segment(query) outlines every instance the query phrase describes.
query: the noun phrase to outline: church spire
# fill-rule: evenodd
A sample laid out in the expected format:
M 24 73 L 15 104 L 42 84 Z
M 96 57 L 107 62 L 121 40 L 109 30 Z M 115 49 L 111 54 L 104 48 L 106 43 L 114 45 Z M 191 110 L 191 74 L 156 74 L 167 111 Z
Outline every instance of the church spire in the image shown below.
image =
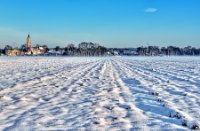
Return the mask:
M 27 37 L 27 50 L 30 50 L 31 48 L 31 43 L 30 32 Z

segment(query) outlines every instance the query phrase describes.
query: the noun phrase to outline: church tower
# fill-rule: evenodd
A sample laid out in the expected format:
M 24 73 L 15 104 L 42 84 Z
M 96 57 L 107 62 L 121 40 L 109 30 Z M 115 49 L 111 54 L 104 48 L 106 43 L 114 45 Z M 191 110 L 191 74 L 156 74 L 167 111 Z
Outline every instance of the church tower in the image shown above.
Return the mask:
M 31 43 L 30 34 L 28 34 L 27 41 L 27 50 L 30 50 L 31 48 Z

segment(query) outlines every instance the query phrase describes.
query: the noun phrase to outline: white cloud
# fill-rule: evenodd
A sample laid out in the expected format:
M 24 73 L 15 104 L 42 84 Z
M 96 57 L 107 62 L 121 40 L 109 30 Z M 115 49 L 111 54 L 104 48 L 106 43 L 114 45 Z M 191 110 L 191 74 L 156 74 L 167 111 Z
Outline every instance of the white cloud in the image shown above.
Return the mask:
M 157 11 L 157 9 L 155 8 L 149 8 L 145 9 L 145 12 L 148 13 L 153 13 Z

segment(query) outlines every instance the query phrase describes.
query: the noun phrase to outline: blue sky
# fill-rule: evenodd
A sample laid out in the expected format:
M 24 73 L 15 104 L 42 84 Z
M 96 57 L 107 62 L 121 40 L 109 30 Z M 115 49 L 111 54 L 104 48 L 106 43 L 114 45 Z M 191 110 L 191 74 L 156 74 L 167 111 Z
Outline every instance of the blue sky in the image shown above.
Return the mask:
M 56 45 L 65 46 L 69 43 L 73 43 L 77 44 L 83 41 L 90 41 L 98 43 L 108 47 L 132 47 L 152 45 L 165 46 L 172 45 L 181 46 L 181 47 L 189 45 L 200 47 L 200 0 L 0 0 L 0 47 L 4 47 L 6 43 L 14 46 L 18 46 L 25 43 L 28 32 L 31 34 L 32 42 L 34 44 L 46 44 L 50 47 L 54 47 Z

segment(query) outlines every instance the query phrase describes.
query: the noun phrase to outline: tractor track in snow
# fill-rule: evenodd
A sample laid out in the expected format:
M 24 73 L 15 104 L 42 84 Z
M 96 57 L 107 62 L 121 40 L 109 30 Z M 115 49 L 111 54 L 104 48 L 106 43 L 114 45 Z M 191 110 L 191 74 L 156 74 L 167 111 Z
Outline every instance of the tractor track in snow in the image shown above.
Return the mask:
M 118 65 L 118 67 L 123 68 L 124 72 L 125 72 L 124 76 L 129 76 L 129 81 L 133 80 L 134 81 L 139 84 L 141 88 L 145 89 L 148 93 L 146 93 L 154 96 L 154 98 L 153 99 L 155 103 L 161 103 L 159 104 L 154 104 L 158 106 L 162 106 L 157 109 L 158 111 L 156 114 L 165 115 L 173 118 L 177 118 L 177 122 L 175 122 L 176 120 L 174 122 L 180 125 L 186 126 L 193 129 L 199 128 L 199 116 L 195 116 L 198 115 L 194 113 L 199 112 L 199 108 L 194 101 L 198 102 L 198 96 L 195 96 L 194 93 L 190 95 L 189 92 L 185 91 L 184 88 L 180 88 L 175 82 L 172 85 L 168 82 L 167 81 L 165 77 L 159 77 L 157 76 L 152 72 L 148 70 L 142 70 L 143 66 L 139 65 L 141 66 L 141 68 L 135 63 L 137 62 L 132 62 L 135 64 L 128 63 L 125 61 L 115 61 Z M 148 112 L 148 110 L 152 110 L 150 105 L 146 105 L 140 108 L 146 111 L 144 112 Z M 195 110 L 195 112 L 192 112 L 193 114 L 190 114 L 191 110 L 190 111 L 191 107 L 190 102 L 194 103 L 193 107 Z M 169 88 L 171 85 L 172 89 L 170 91 Z M 151 113 L 155 114 L 155 108 L 154 111 Z M 181 103 L 178 102 L 181 97 L 181 101 L 180 99 Z M 163 86 L 164 82 L 165 83 L 167 84 Z M 146 95 L 144 98 L 148 98 Z M 160 123 L 164 125 L 164 122 Z M 167 86 L 167 88 L 163 87 Z M 134 88 L 133 86 L 133 90 L 134 92 Z M 164 79 L 165 81 L 162 80 Z M 150 103 L 152 102 L 147 102 Z

